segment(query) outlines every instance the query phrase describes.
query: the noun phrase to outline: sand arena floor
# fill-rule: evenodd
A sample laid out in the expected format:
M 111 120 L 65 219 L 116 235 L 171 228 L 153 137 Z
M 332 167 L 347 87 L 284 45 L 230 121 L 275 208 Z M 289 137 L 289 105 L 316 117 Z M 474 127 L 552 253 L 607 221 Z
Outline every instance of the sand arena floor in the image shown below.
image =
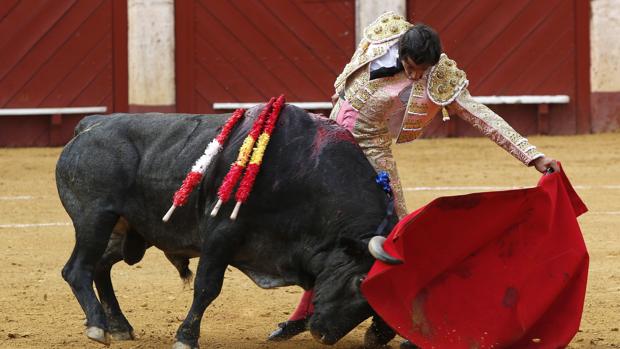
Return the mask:
M 83 312 L 59 272 L 73 249 L 74 232 L 57 196 L 54 180 L 54 167 L 61 148 L 38 149 L 0 149 L 0 286 L 0 348 L 103 348 L 84 337 Z M 591 257 L 588 289 L 581 329 L 571 344 L 570 348 L 619 348 L 620 342 L 620 133 L 611 134 L 561 137 L 531 137 L 531 141 L 550 156 L 562 160 L 566 172 L 591 211 L 579 219 Z M 535 185 L 540 174 L 523 166 L 487 139 L 466 139 L 419 140 L 411 144 L 397 146 L 395 150 L 410 210 L 440 196 L 461 194 L 476 191 L 470 188 L 440 188 L 436 187 L 489 186 L 506 187 Z M 203 348 L 324 348 L 306 333 L 284 343 L 272 343 L 265 340 L 269 332 L 292 311 L 301 293 L 298 287 L 262 291 L 241 273 L 231 268 L 226 275 L 222 293 L 208 309 L 203 320 L 200 343 Z M 170 348 L 174 334 L 190 305 L 192 290 L 184 287 L 175 270 L 159 250 L 150 249 L 141 263 L 131 267 L 120 263 L 111 271 L 116 292 L 124 312 L 134 327 L 138 338 L 134 341 L 112 343 L 112 348 Z M 360 348 L 368 324 L 364 323 L 338 343 L 334 348 Z M 392 348 L 397 348 L 399 340 L 391 342 Z M 191 264 L 193 270 L 196 264 L 194 259 Z

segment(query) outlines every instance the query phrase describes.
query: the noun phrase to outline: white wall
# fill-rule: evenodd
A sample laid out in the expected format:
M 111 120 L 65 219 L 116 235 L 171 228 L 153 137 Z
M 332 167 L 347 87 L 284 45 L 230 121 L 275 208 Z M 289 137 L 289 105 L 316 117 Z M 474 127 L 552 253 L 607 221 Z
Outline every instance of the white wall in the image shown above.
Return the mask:
M 129 96 L 129 103 L 133 105 L 175 105 L 174 24 L 174 0 L 128 0 L 128 12 Z M 591 83 L 592 91 L 601 92 L 620 91 L 620 0 L 591 0 Z M 356 38 L 359 43 L 363 29 L 385 11 L 393 11 L 406 16 L 406 0 L 356 0 Z
M 175 105 L 174 26 L 174 0 L 128 0 L 128 41 L 129 105 Z
M 593 92 L 603 92 L 620 91 L 620 0 L 591 0 L 591 7 L 592 14 L 591 21 L 591 88 Z
M 379 16 L 385 12 L 392 11 L 397 13 L 406 17 L 406 0 L 356 0 L 356 44 L 360 41 L 363 35 L 363 29 L 375 20 Z

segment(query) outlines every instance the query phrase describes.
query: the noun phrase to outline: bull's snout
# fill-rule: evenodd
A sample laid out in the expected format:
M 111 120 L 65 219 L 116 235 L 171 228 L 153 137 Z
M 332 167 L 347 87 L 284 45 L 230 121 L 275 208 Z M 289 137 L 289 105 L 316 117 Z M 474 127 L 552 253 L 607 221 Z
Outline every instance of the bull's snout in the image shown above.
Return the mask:
M 314 339 L 321 343 L 321 344 L 328 345 L 332 345 L 336 343 L 337 339 L 333 337 L 332 337 L 325 333 L 319 330 L 311 329 L 310 331 Z
M 327 345 L 332 345 L 336 343 L 341 337 L 334 335 L 334 331 L 327 330 L 331 327 L 327 326 L 323 322 L 318 320 L 316 313 L 309 323 L 309 329 L 312 336 L 316 340 L 322 344 Z

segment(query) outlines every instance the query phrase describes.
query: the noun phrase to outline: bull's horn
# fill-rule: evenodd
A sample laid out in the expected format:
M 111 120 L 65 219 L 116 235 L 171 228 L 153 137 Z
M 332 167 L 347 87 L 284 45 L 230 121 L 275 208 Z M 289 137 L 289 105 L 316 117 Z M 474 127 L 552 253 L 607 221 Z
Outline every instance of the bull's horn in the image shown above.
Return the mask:
M 394 265 L 403 263 L 403 261 L 392 256 L 387 253 L 383 248 L 383 244 L 386 238 L 382 236 L 375 236 L 371 238 L 368 244 L 369 251 L 373 257 L 379 260 L 388 264 Z

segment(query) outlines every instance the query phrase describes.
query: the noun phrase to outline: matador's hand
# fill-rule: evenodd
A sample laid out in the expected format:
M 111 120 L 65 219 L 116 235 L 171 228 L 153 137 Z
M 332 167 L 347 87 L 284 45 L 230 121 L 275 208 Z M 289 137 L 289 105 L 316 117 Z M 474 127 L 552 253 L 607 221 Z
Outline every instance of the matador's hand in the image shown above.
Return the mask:
M 544 156 L 534 160 L 533 165 L 536 169 L 538 171 L 542 173 L 544 173 L 550 168 L 555 172 L 560 171 L 560 168 L 557 163 L 554 159 Z

